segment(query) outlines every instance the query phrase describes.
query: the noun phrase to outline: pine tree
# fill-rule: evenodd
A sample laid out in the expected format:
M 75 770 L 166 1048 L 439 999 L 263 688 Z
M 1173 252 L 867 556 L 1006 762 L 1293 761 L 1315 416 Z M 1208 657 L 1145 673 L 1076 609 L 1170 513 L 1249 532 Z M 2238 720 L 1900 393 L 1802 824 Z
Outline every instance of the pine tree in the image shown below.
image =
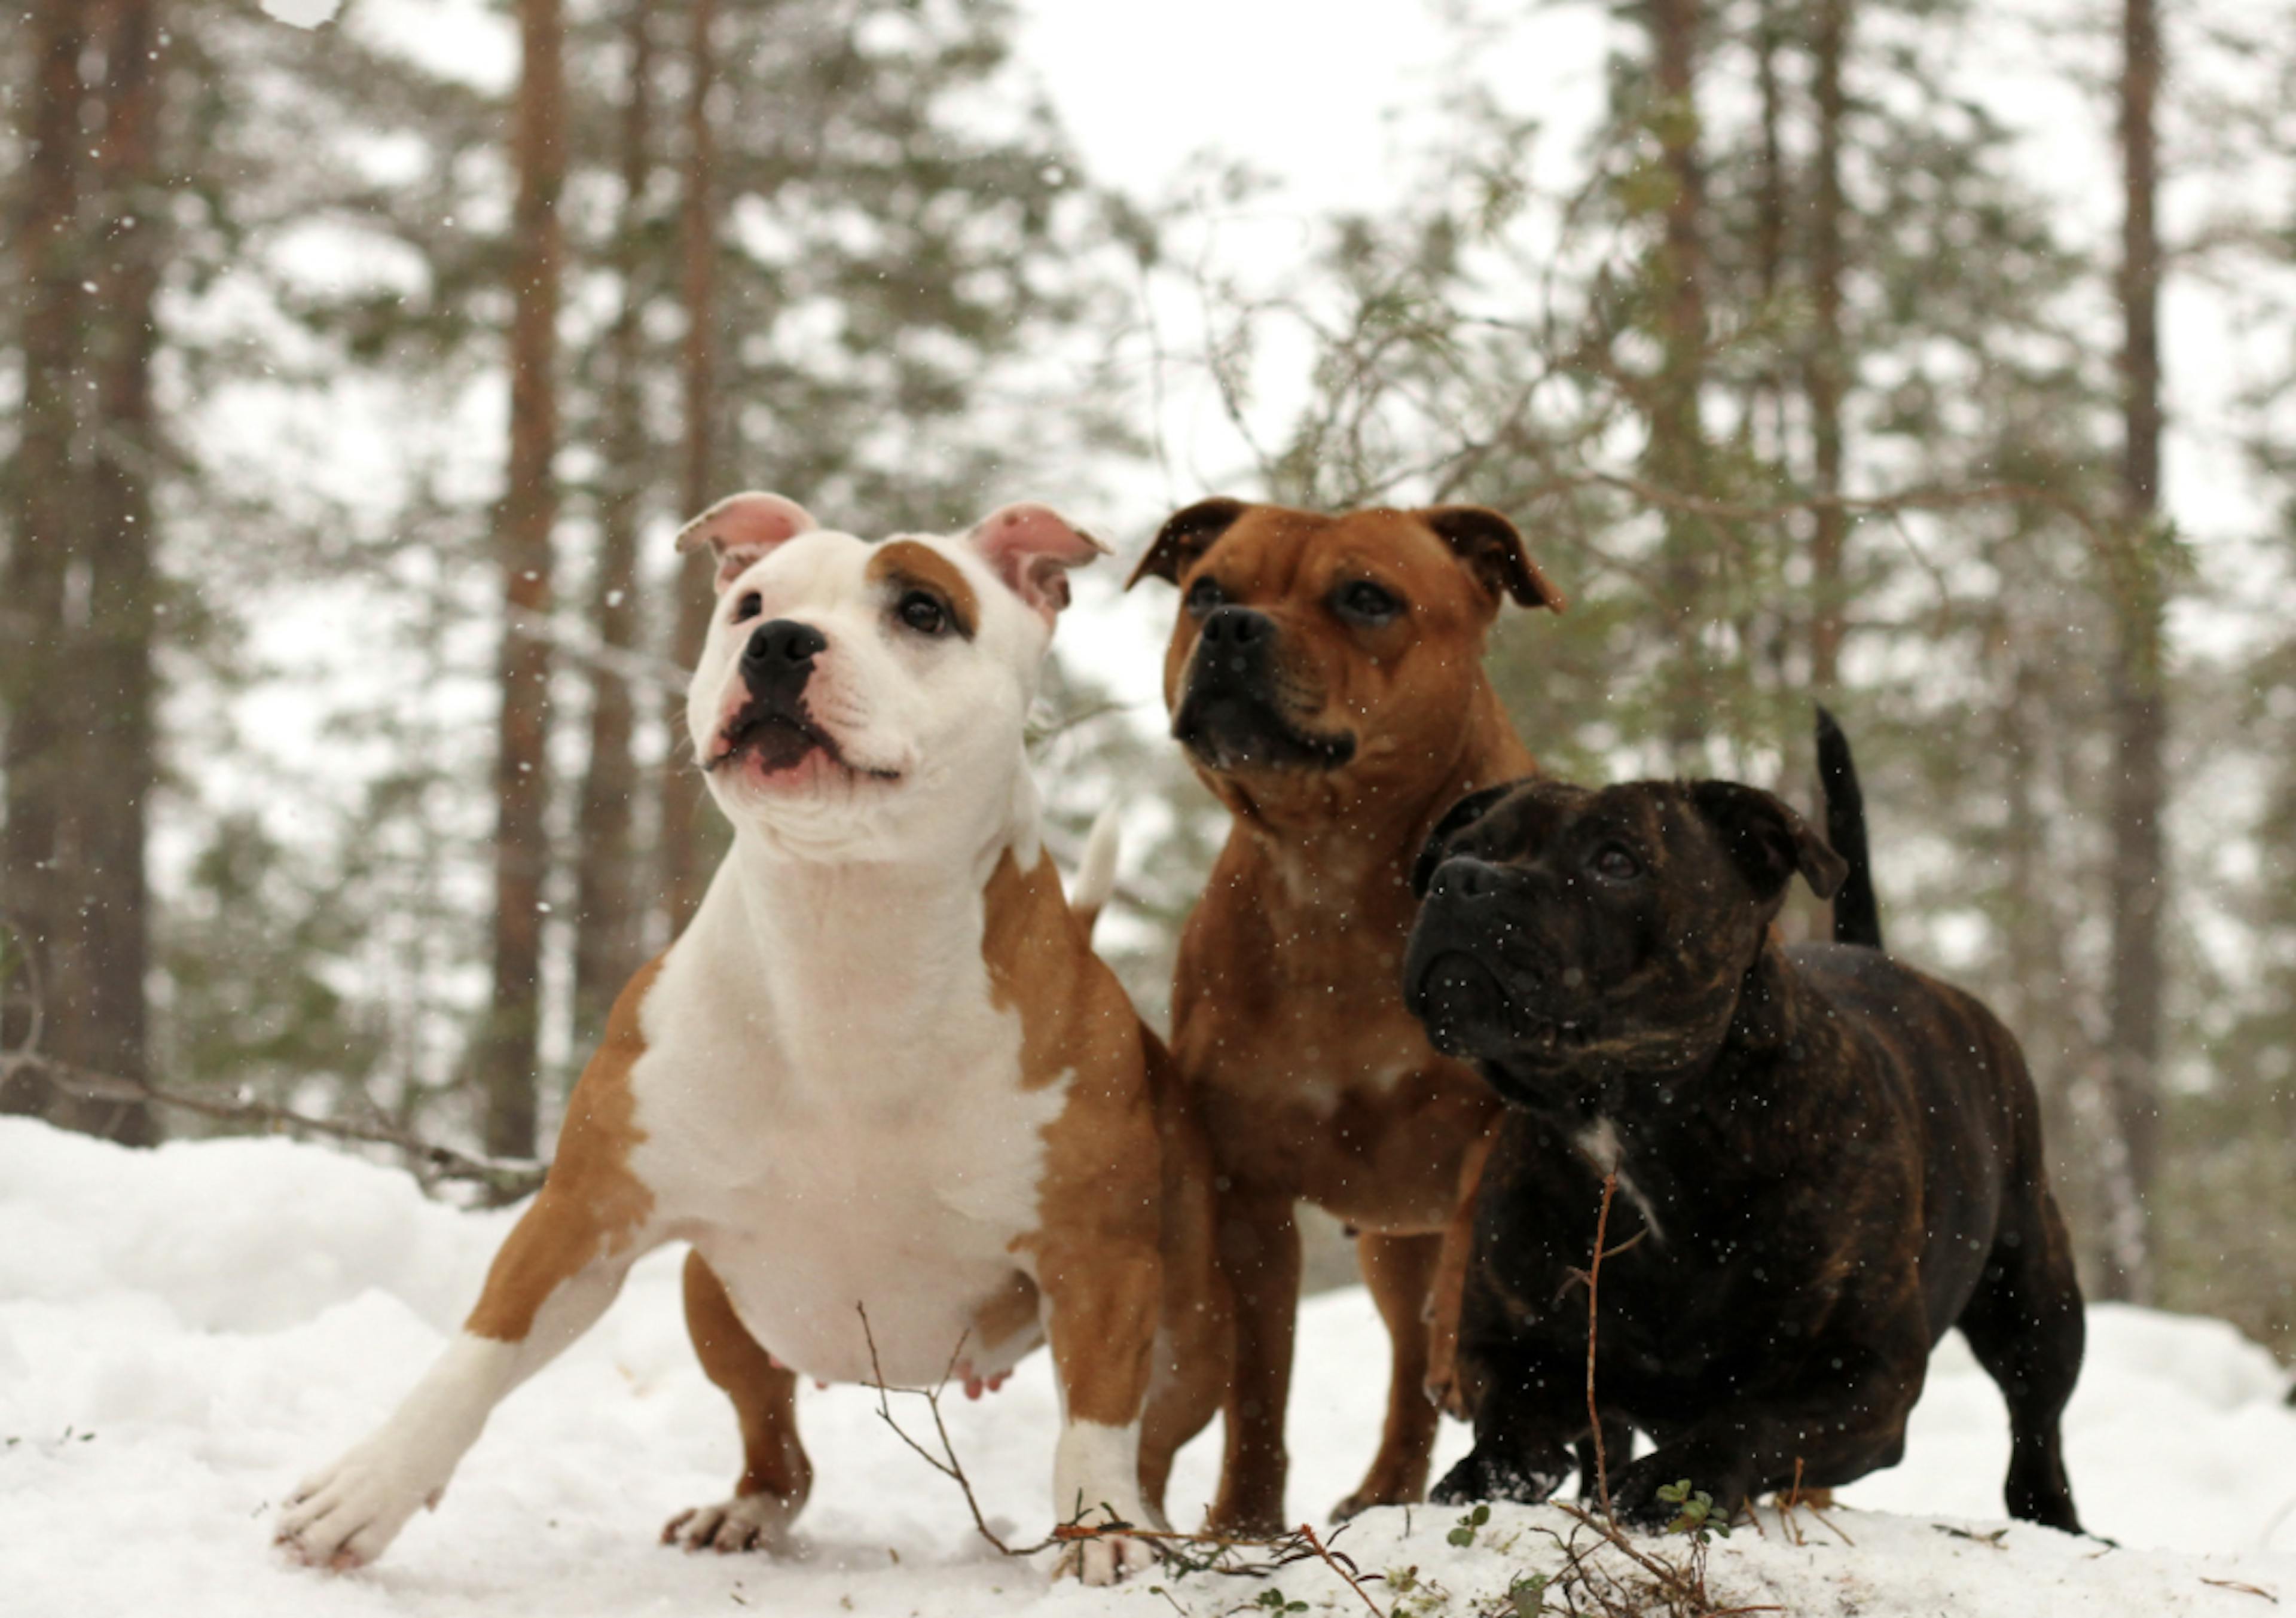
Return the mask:
M 155 0 L 119 0 L 92 18 L 79 5 L 44 5 L 35 12 L 21 237 L 25 305 L 16 336 L 26 398 L 8 489 L 20 520 L 11 540 L 7 580 L 19 620 L 7 674 L 5 898 L 20 943 L 42 957 L 41 1050 L 62 1062 L 135 1082 L 145 1077 L 150 924 L 145 853 L 149 798 L 155 781 L 153 645 L 159 587 L 151 472 L 160 457 L 150 394 L 156 296 L 167 226 L 159 150 L 161 29 Z M 26 1074 L 0 1103 L 137 1145 L 157 1140 L 160 1122 L 146 1105 L 62 1097 Z M 81 77 L 92 56 L 102 61 L 100 82 Z
M 720 397 L 717 356 L 723 338 L 718 287 L 720 199 L 717 131 L 710 101 L 718 76 L 718 0 L 688 0 L 690 32 L 686 53 L 685 132 L 679 246 L 685 329 L 679 356 L 683 436 L 679 508 L 684 517 L 697 515 L 718 494 Z M 674 735 L 665 754 L 660 816 L 661 896 L 671 932 L 681 931 L 697 909 L 725 837 L 713 819 L 704 819 L 702 785 L 680 736 Z M 686 564 L 675 582 L 671 661 L 681 669 L 698 662 L 713 599 L 706 558 L 698 556 Z
M 599 415 L 605 459 L 597 503 L 597 551 L 589 618 L 598 645 L 613 658 L 629 660 L 641 646 L 639 542 L 652 450 L 644 407 L 649 365 L 642 325 L 650 287 L 652 181 L 656 167 L 652 79 L 655 70 L 652 0 L 623 0 L 626 95 L 619 125 L 621 199 L 609 259 L 618 280 L 619 302 L 608 337 Z M 601 665 L 587 671 L 591 706 L 586 766 L 572 853 L 576 872 L 572 1042 L 578 1053 L 597 1039 L 613 999 L 643 957 L 644 911 L 635 814 L 640 775 L 636 750 L 638 695 L 623 669 Z
M 20 360 L 23 400 L 8 488 L 13 523 L 6 580 L 13 642 L 7 665 L 5 900 L 22 947 L 37 953 L 52 1002 L 70 1003 L 78 982 L 66 931 L 64 884 L 76 864 L 64 844 L 72 766 L 67 716 L 56 700 L 69 686 L 70 646 L 65 613 L 67 575 L 81 528 L 72 478 L 80 358 L 86 309 L 81 197 L 82 57 L 87 47 L 86 18 L 78 0 L 45 0 L 30 12 L 32 86 L 21 102 L 26 130 L 16 231 L 21 312 L 14 336 Z M 12 1110 L 45 1113 L 53 1101 L 50 1086 L 25 1073 L 13 1079 L 3 1100 Z
M 491 1009 L 474 1054 L 474 1077 L 484 1100 L 483 1145 L 496 1156 L 532 1156 L 537 1141 L 541 974 L 550 850 L 545 822 L 549 792 L 550 644 L 537 628 L 550 612 L 558 495 L 553 463 L 559 445 L 558 346 L 562 234 L 558 213 L 566 173 L 563 21 L 560 0 L 519 0 L 522 70 L 515 102 L 517 195 L 512 223 L 510 441 L 506 484 L 495 530 L 504 605 L 498 666 L 500 710 L 495 787 L 497 804 Z
M 2161 73 L 2161 45 L 2154 0 L 2124 0 L 2119 123 L 2123 161 L 2124 213 L 2118 292 L 2123 321 L 2122 553 L 2113 579 L 2118 639 L 2111 682 L 2116 761 L 2112 807 L 2112 1074 L 2113 1096 L 2139 1204 L 2156 1182 L 2160 1153 L 2160 1080 L 2164 972 L 2161 940 L 2166 865 L 2163 825 L 2167 809 L 2166 571 L 2158 541 L 2162 419 L 2159 313 L 2162 261 L 2155 221 L 2159 160 L 2155 118 Z M 2142 1301 L 2150 1295 L 2150 1274 L 2142 1264 L 2117 1266 L 2108 1277 L 2113 1295 Z

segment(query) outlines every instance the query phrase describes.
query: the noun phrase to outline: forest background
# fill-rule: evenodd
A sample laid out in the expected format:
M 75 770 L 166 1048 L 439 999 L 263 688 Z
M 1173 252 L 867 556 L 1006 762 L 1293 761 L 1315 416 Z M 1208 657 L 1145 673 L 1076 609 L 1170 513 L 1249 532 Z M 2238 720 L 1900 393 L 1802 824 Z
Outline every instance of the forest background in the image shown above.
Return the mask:
M 1578 779 L 1727 773 L 1808 800 L 1810 703 L 1833 706 L 1859 748 L 1892 947 L 1987 994 L 2024 1040 L 2043 1092 L 2055 1171 L 2094 1293 L 2223 1315 L 2296 1361 L 2296 10 L 2284 0 L 1734 0 L 1158 7 L 836 0 L 19 0 L 0 36 L 0 1107 L 123 1140 L 292 1126 L 402 1159 L 445 1195 L 499 1199 L 526 1189 L 612 992 L 689 915 L 723 840 L 671 726 L 709 591 L 668 545 L 680 519 L 734 488 L 777 488 L 855 531 L 955 528 L 1010 498 L 1047 497 L 1135 555 L 1167 508 L 1212 491 L 1317 505 L 1471 499 L 1513 514 L 1570 610 L 1501 621 L 1491 654 L 1504 696 L 1548 770 Z M 1152 1016 L 1224 819 L 1162 735 L 1157 651 L 1173 603 L 1103 566 L 1063 624 L 1035 743 L 1064 857 L 1101 807 L 1125 808 L 1124 882 L 1101 940 Z

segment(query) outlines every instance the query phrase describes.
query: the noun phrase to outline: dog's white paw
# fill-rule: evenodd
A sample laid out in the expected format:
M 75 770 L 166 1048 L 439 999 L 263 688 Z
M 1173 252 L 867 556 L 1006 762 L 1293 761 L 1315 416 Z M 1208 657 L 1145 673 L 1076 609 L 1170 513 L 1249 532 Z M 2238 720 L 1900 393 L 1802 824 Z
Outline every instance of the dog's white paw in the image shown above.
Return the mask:
M 371 1563 L 389 1546 L 418 1507 L 435 1507 L 446 1486 L 435 1465 L 388 1443 L 370 1440 L 305 1481 L 290 1497 L 279 1514 L 276 1542 L 305 1565 L 341 1572 Z
M 1061 1571 L 1073 1571 L 1081 1583 L 1089 1586 L 1105 1586 L 1118 1582 L 1132 1573 L 1154 1565 L 1155 1555 L 1148 1541 L 1128 1534 L 1110 1533 L 1074 1541 L 1063 1556 Z
M 681 1512 L 665 1525 L 661 1536 L 662 1543 L 677 1545 L 691 1553 L 709 1549 L 726 1554 L 753 1550 L 775 1551 L 785 1545 L 797 1507 L 770 1493 L 761 1492 Z

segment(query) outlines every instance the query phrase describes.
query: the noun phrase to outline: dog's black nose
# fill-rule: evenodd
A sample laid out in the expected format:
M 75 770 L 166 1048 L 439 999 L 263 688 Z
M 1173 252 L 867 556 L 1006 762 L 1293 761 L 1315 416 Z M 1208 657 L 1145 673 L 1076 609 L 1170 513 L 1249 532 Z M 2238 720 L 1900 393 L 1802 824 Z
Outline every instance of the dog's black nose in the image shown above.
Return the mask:
M 1484 860 L 1463 856 L 1446 859 L 1437 868 L 1429 884 L 1430 898 L 1479 899 L 1493 897 L 1502 887 L 1502 873 L 1498 867 Z
M 807 665 L 828 646 L 825 637 L 812 626 L 789 620 L 774 620 L 762 625 L 753 632 L 741 657 L 745 672 L 754 677 L 783 674 L 791 669 Z
M 1217 608 L 1204 618 L 1201 632 L 1201 640 L 1210 646 L 1242 649 L 1271 639 L 1275 625 L 1264 613 L 1250 608 L 1229 605 Z

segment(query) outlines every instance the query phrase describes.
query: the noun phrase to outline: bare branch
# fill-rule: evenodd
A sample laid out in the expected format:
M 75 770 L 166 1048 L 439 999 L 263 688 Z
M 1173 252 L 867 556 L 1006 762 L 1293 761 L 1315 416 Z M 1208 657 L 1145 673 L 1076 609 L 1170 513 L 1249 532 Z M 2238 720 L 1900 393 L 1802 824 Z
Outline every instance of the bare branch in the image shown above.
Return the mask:
M 1599 1269 L 1604 1253 L 1608 1218 L 1616 1190 L 1617 1176 L 1614 1170 L 1604 1177 L 1593 1253 L 1587 1276 L 1587 1335 L 1586 1394 L 1592 1444 L 1595 1453 L 1599 1501 L 1606 1521 L 1612 1517 L 1601 1420 L 1596 1401 L 1596 1359 Z
M 78 1098 L 110 1104 L 152 1103 L 223 1121 L 390 1147 L 405 1156 L 425 1190 L 443 1181 L 481 1186 L 490 1202 L 498 1205 L 521 1199 L 540 1188 L 548 1166 L 535 1161 L 478 1156 L 432 1142 L 386 1121 L 316 1117 L 265 1102 L 203 1096 L 102 1072 L 55 1059 L 38 1048 L 45 1027 L 45 982 L 29 930 L 12 917 L 0 912 L 0 937 L 15 940 L 26 986 L 19 997 L 27 1008 L 25 1032 L 15 1044 L 0 1051 L 0 1086 L 23 1072 L 40 1078 L 59 1090 Z
M 67 1064 L 34 1050 L 0 1052 L 0 1083 L 23 1071 L 37 1074 L 68 1095 L 97 1102 L 150 1102 L 220 1121 L 391 1147 L 406 1157 L 425 1186 L 443 1182 L 470 1183 L 484 1187 L 490 1201 L 498 1204 L 517 1201 L 540 1188 L 549 1166 L 533 1160 L 482 1157 L 436 1143 L 385 1122 L 316 1117 L 264 1102 L 215 1099 Z

